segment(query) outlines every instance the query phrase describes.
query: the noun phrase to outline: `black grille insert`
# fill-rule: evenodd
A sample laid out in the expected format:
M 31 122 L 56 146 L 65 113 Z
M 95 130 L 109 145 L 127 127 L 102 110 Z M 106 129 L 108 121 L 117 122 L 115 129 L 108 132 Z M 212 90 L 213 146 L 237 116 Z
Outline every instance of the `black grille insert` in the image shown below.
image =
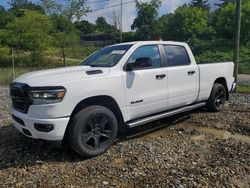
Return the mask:
M 29 107 L 31 103 L 31 102 L 28 95 L 27 91 L 27 87 L 30 87 L 24 84 L 15 83 L 10 86 L 10 94 L 12 101 L 13 108 L 21 112 L 26 113 L 28 112 Z

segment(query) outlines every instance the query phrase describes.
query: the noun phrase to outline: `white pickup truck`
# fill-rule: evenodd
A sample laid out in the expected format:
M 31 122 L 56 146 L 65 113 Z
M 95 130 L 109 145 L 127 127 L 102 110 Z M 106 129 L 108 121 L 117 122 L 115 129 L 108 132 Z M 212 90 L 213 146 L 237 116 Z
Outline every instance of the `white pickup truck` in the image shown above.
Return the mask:
M 98 155 L 106 151 L 113 143 L 119 130 L 135 127 L 151 121 L 200 107 L 206 106 L 209 111 L 220 111 L 229 96 L 229 92 L 233 90 L 235 86 L 233 74 L 234 64 L 230 62 L 197 65 L 194 57 L 187 43 L 160 41 L 145 41 L 124 43 L 108 46 L 94 53 L 88 57 L 78 66 L 53 69 L 34 72 L 23 75 L 13 81 L 10 87 L 10 93 L 12 100 L 12 115 L 14 127 L 28 137 L 38 139 L 62 141 L 69 144 L 71 148 L 80 154 L 89 157 Z

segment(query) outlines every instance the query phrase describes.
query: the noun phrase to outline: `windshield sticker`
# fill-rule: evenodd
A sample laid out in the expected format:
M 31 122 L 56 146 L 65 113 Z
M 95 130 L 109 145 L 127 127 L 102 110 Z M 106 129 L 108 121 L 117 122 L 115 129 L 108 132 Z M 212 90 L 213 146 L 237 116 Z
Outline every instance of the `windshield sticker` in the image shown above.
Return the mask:
M 112 54 L 116 54 L 123 55 L 125 52 L 125 50 L 114 50 L 110 53 Z

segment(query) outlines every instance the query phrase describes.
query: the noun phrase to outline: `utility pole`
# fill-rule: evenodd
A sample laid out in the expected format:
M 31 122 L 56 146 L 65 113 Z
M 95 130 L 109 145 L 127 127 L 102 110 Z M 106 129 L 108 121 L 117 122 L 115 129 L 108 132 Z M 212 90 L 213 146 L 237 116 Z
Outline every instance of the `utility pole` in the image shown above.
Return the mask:
M 235 93 L 237 93 L 238 76 L 238 63 L 239 51 L 240 39 L 240 35 L 241 19 L 241 0 L 236 0 L 236 18 L 235 33 L 234 42 L 235 42 L 233 59 L 234 63 L 234 74 L 236 85 L 234 92 Z
M 121 8 L 120 6 L 121 10 L 121 16 L 120 14 L 121 18 L 121 20 L 120 23 L 121 21 L 120 26 L 120 42 L 122 42 L 122 30 L 123 22 L 122 24 L 123 18 L 123 11 L 122 10 L 123 0 L 121 0 L 121 6 L 120 4 Z
M 12 78 L 14 81 L 15 77 L 15 72 L 14 59 L 14 51 L 13 47 L 11 48 L 12 52 Z

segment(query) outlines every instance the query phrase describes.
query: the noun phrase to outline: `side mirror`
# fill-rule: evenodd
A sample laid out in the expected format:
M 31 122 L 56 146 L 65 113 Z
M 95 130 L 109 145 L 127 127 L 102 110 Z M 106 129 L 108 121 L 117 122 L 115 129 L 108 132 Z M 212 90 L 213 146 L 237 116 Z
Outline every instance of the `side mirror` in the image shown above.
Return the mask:
M 142 68 L 148 67 L 152 66 L 152 59 L 148 57 L 141 57 L 143 58 L 138 58 L 134 61 L 136 62 L 130 63 L 128 63 L 127 66 L 127 71 L 132 71 L 133 69 Z

